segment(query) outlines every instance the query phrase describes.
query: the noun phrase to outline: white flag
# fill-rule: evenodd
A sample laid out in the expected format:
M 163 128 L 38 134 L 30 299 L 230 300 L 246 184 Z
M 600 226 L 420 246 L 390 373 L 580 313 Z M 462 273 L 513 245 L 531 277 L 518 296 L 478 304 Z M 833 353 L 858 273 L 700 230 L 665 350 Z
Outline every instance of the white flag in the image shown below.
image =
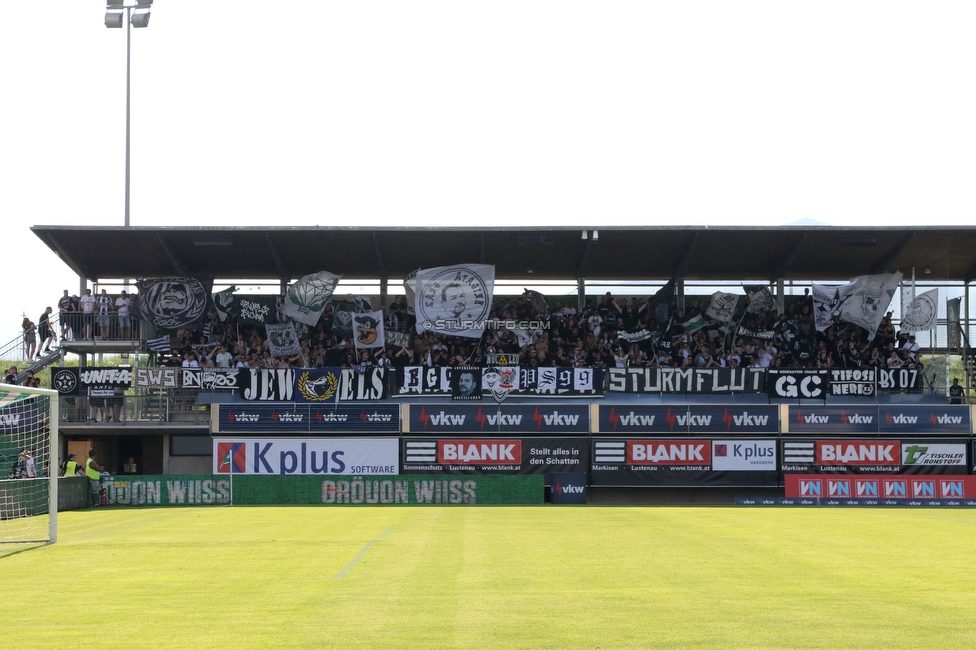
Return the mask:
M 314 274 L 310 274 L 303 277 L 289 286 L 285 297 L 283 311 L 286 316 L 312 327 L 316 325 L 325 307 L 342 276 L 323 271 Z
M 719 292 L 715 292 L 712 296 L 711 305 L 705 310 L 705 314 L 711 318 L 718 321 L 728 323 L 733 317 L 739 296 L 735 294 Z
M 938 288 L 919 294 L 905 309 L 901 324 L 901 329 L 908 332 L 926 331 L 935 328 L 938 308 Z
M 404 290 L 407 304 L 407 313 L 410 315 L 416 315 L 415 307 L 416 279 L 420 269 L 407 274 L 403 281 Z
M 838 292 L 840 299 L 840 317 L 844 320 L 864 328 L 868 333 L 868 340 L 873 340 L 898 285 L 904 276 L 899 272 L 892 274 L 885 274 L 858 276 L 850 284 L 840 288 Z M 843 294 L 847 287 L 851 287 L 850 293 L 844 298 Z
M 384 321 L 382 311 L 369 312 L 353 314 L 352 319 L 353 338 L 357 349 L 367 349 L 382 348 L 385 344 Z
M 424 269 L 417 273 L 415 305 L 418 334 L 428 331 L 470 338 L 481 338 L 485 328 L 484 322 L 490 314 L 493 291 L 495 265 L 471 264 Z

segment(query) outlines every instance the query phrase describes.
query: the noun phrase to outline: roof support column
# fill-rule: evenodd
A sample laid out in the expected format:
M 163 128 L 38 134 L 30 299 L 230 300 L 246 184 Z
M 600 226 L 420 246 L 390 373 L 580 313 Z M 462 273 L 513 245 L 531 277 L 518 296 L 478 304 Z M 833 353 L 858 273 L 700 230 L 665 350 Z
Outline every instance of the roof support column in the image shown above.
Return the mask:
M 384 310 L 387 306 L 388 294 L 388 284 L 389 278 L 385 275 L 380 276 L 380 310 Z
M 785 313 L 785 284 L 784 279 L 781 277 L 776 279 L 777 314 L 778 315 Z
M 582 315 L 583 310 L 585 307 L 585 278 L 581 277 L 577 279 L 577 314 Z
M 685 291 L 684 278 L 680 276 L 676 278 L 675 288 L 676 296 L 676 302 L 678 307 L 683 310 L 685 309 Z
M 965 393 L 967 397 L 967 403 L 970 393 L 970 388 L 972 384 L 972 376 L 971 357 L 972 351 L 969 344 L 970 324 L 970 317 L 969 313 L 970 307 L 970 286 L 969 282 L 965 282 L 964 301 L 964 327 L 965 337 L 963 337 L 963 341 L 966 348 L 963 357 L 963 364 L 965 376 Z

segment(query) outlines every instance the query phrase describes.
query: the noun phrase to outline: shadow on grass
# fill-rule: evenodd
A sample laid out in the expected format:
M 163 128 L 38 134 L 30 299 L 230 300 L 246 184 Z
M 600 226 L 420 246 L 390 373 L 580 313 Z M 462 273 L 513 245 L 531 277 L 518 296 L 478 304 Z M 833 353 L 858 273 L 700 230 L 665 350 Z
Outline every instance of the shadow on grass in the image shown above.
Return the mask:
M 33 542 L 35 543 L 18 544 L 6 544 L 0 545 L 0 560 L 25 552 L 48 546 L 50 542 Z

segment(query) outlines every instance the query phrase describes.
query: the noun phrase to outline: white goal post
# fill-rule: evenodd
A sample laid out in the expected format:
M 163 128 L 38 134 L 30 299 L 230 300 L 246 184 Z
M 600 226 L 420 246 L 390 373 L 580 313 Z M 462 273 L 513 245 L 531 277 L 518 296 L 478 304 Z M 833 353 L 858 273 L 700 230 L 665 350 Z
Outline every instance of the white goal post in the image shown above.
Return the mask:
M 58 482 L 59 467 L 58 448 L 58 393 L 54 390 L 0 383 L 0 543 L 55 543 L 57 538 Z

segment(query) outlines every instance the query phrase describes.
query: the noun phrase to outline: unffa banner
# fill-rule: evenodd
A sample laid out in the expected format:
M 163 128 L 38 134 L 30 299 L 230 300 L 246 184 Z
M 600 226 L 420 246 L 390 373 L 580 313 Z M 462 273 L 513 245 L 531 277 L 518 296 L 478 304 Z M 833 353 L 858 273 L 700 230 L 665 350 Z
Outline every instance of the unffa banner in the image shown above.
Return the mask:
M 93 396 L 112 396 L 116 394 L 116 389 L 123 391 L 129 388 L 132 382 L 132 370 L 128 368 L 104 367 L 82 367 L 77 369 L 78 383 L 79 390 L 83 393 L 87 392 Z
M 747 407 L 725 406 L 681 405 L 675 406 L 618 404 L 618 405 L 599 405 L 599 434 L 620 435 L 635 433 L 779 433 L 779 408 L 774 405 L 751 405 Z
M 878 505 L 899 500 L 928 499 L 952 500 L 976 498 L 976 476 L 928 477 L 844 477 L 807 474 L 789 474 L 784 477 L 786 498 L 809 498 L 828 499 L 824 503 L 828 505 L 842 505 L 844 502 L 833 504 L 828 500 L 858 499 L 867 501 L 862 505 Z
M 256 438 L 238 439 L 214 438 L 213 474 L 282 475 L 330 474 L 339 475 L 398 475 L 398 441 L 394 438 L 354 439 L 332 438 Z
M 409 428 L 411 433 L 422 434 L 444 434 L 457 433 L 480 434 L 501 434 L 510 432 L 548 434 L 585 434 L 589 432 L 589 409 L 587 405 L 499 405 L 411 404 L 409 408 Z
M 230 480 L 226 477 L 220 478 L 209 475 L 153 476 L 149 474 L 131 477 L 117 476 L 101 478 L 101 483 L 108 504 L 123 506 L 176 506 L 226 504 L 230 503 Z
M 591 485 L 610 486 L 664 485 L 673 486 L 736 486 L 773 487 L 778 484 L 777 459 L 777 441 L 773 439 L 694 439 L 682 438 L 656 439 L 592 438 L 593 447 L 590 474 Z
M 272 476 L 235 476 L 233 482 L 233 504 L 254 505 L 277 505 L 281 504 L 310 505 L 514 505 L 542 504 L 544 500 L 543 476 L 478 476 L 457 477 L 418 475 L 408 477 L 366 476 L 352 477 Z
M 348 433 L 398 433 L 400 429 L 400 406 L 396 404 L 379 404 L 368 406 L 356 406 L 332 403 L 321 405 L 290 403 L 266 403 L 244 404 L 213 404 L 211 428 L 213 433 L 257 433 L 270 434 L 274 433 L 291 434 L 298 433 L 321 434 Z
M 766 391 L 766 370 L 759 368 L 742 368 L 738 369 L 724 368 L 705 369 L 693 368 L 639 368 L 611 368 L 606 371 L 609 377 L 607 390 L 611 392 L 642 393 L 692 393 L 705 394 L 760 393 Z
M 466 474 L 546 474 L 569 471 L 587 471 L 589 464 L 589 442 L 583 438 L 471 438 L 461 439 L 439 438 L 403 438 L 401 442 L 401 474 L 422 473 Z
M 786 474 L 799 473 L 930 474 L 968 474 L 967 443 L 965 438 L 947 439 L 794 439 L 782 438 L 781 471 Z
M 772 399 L 814 399 L 823 400 L 827 397 L 829 382 L 829 371 L 825 369 L 769 369 L 767 380 L 768 396 Z

